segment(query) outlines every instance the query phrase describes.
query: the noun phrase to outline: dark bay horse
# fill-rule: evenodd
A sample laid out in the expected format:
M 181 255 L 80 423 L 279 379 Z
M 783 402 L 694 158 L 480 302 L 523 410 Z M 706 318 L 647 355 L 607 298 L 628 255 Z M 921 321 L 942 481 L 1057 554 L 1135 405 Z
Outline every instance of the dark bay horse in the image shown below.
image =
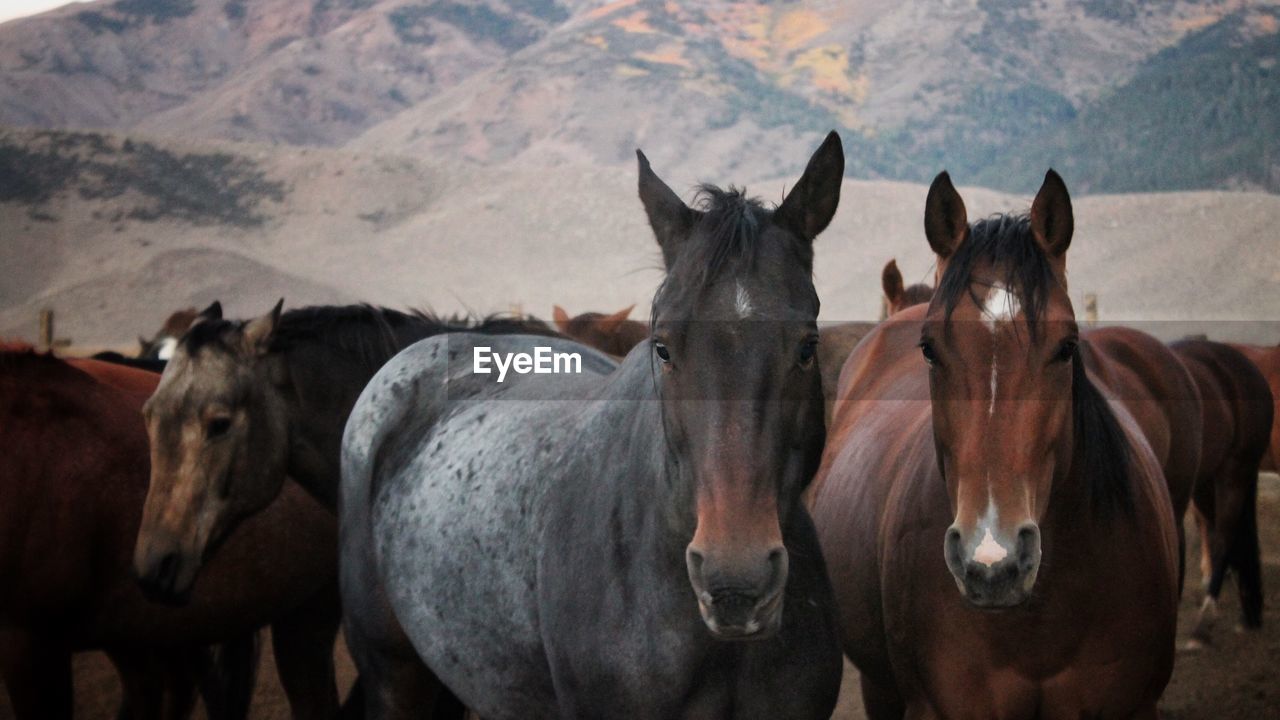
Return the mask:
M 800 495 L 817 464 L 823 440 L 821 388 L 815 361 L 818 301 L 812 282 L 812 240 L 826 227 L 837 207 L 844 162 L 840 138 L 830 134 L 782 204 L 773 211 L 737 191 L 704 186 L 697 207 L 687 207 L 639 155 L 639 194 L 665 259 L 666 277 L 653 300 L 651 340 L 633 349 L 618 368 L 583 345 L 523 337 L 446 336 L 418 343 L 389 362 L 368 385 L 353 411 L 344 437 L 341 524 L 345 630 L 369 692 L 396 692 L 402 659 L 378 652 L 379 632 L 406 633 L 431 670 L 486 720 L 569 717 L 614 718 L 726 717 L 829 718 L 842 672 L 832 601 L 819 548 Z M 472 359 L 480 344 L 502 352 L 529 352 L 535 344 L 581 355 L 581 374 L 509 376 L 503 384 L 473 371 Z
M 1246 356 L 1258 369 L 1266 379 L 1272 393 L 1274 404 L 1274 416 L 1280 419 L 1280 346 L 1263 346 L 1240 344 L 1232 344 L 1231 346 Z M 1261 470 L 1280 473 L 1280 422 L 1273 422 L 1269 450 L 1264 457 Z
M 312 307 L 281 312 L 281 304 L 252 321 L 224 320 L 219 303 L 208 307 L 178 342 L 159 387 L 147 404 L 153 461 L 150 487 L 134 560 L 138 575 L 155 594 L 176 599 L 188 591 L 206 559 L 219 556 L 218 546 L 231 530 L 272 503 L 290 477 L 320 501 L 331 513 L 336 513 L 341 434 L 351 407 L 369 379 L 387 359 L 417 340 L 440 333 L 467 330 L 484 334 L 552 332 L 539 321 L 492 317 L 477 321 L 401 312 L 365 305 Z M 337 566 L 334 548 L 325 547 L 328 576 L 336 582 Z M 429 706 L 433 693 L 420 701 Z M 444 714 L 461 710 L 451 706 Z
M 91 360 L 64 361 L 23 348 L 0 350 L 0 507 L 0 666 L 14 708 L 20 718 L 70 718 L 72 697 L 70 653 L 85 649 L 104 649 L 120 672 L 129 716 L 137 718 L 181 718 L 189 715 L 204 645 L 253 636 L 260 627 L 273 622 L 277 663 L 298 717 L 322 717 L 327 689 L 336 698 L 331 667 L 327 685 L 307 672 L 317 652 L 331 653 L 331 646 L 318 648 L 308 642 L 317 624 L 327 622 L 331 636 L 337 621 L 335 589 L 318 570 L 333 562 L 334 526 L 323 510 L 294 486 L 254 523 L 247 523 L 227 541 L 223 557 L 211 563 L 183 610 L 148 602 L 132 577 L 130 559 L 147 488 L 148 444 L 140 408 L 159 378 L 154 374 Z M 236 693 L 214 717 L 243 717 L 251 689 L 257 648 L 241 657 L 240 678 L 227 686 Z
M 1228 570 L 1235 571 L 1240 600 L 1242 627 L 1253 628 L 1261 627 L 1263 601 L 1261 563 L 1256 511 L 1259 466 L 1268 450 L 1273 423 L 1274 399 L 1264 376 L 1244 354 L 1226 344 L 1203 340 L 1186 340 L 1171 345 L 1196 382 L 1202 399 L 1204 436 L 1200 467 L 1193 493 L 1193 506 L 1201 534 L 1201 568 L 1206 595 L 1192 643 L 1201 644 L 1211 641 L 1211 632 L 1221 588 Z
M 615 357 L 620 358 L 629 353 L 632 348 L 649 338 L 649 326 L 645 323 L 628 319 L 634 305 L 610 314 L 588 312 L 572 317 L 559 305 L 553 307 L 553 320 L 558 331 L 565 336 Z
M 1065 258 L 1074 227 L 1066 185 L 1050 170 L 1027 216 L 1003 215 L 968 224 L 963 202 L 944 172 L 934 182 L 926 202 L 925 231 L 939 262 L 940 286 L 931 301 L 892 316 L 857 346 L 842 376 L 841 399 L 813 491 L 813 512 L 839 602 L 843 648 L 861 672 L 863 697 L 870 718 L 933 717 L 1157 717 L 1156 704 L 1172 672 L 1178 593 L 1177 535 L 1169 493 L 1159 461 L 1123 400 L 1127 389 L 1103 386 L 1082 359 L 1089 340 L 1080 337 L 1066 289 Z

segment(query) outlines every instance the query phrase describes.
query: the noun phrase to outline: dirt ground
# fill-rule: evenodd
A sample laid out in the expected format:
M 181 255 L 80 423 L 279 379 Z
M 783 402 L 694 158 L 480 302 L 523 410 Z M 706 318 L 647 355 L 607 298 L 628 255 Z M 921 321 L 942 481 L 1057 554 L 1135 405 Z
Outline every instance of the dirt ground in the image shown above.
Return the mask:
M 1233 631 L 1239 611 L 1234 589 L 1230 582 L 1224 592 L 1215 645 L 1197 652 L 1179 650 L 1174 675 L 1161 704 L 1164 720 L 1195 720 L 1280 717 L 1280 619 L 1277 615 L 1277 593 L 1280 589 L 1280 477 L 1266 473 L 1260 481 L 1259 520 L 1263 553 L 1264 587 L 1268 600 L 1262 632 L 1242 634 Z M 86 720 L 109 720 L 115 717 L 120 695 L 115 673 L 100 653 L 86 653 L 76 657 L 76 718 Z M 266 720 L 284 720 L 289 717 L 287 705 L 276 675 L 267 643 L 251 718 Z M 1199 588 L 1198 542 L 1193 535 L 1188 564 L 1189 575 L 1179 615 L 1179 648 L 1184 645 L 1197 614 L 1200 597 Z M 847 665 L 840 701 L 833 719 L 842 720 L 863 719 L 856 672 Z M 356 672 L 341 641 L 336 650 L 340 689 L 345 693 L 353 681 Z M 6 698 L 0 692 L 0 719 L 13 717 Z

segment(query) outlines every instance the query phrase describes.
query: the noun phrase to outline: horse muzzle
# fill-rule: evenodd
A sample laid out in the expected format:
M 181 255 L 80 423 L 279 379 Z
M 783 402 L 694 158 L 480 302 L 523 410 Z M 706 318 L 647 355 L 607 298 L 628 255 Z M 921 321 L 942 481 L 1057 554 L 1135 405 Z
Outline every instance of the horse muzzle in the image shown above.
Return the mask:
M 765 639 L 775 635 L 781 626 L 784 594 L 788 565 L 787 551 L 781 547 L 770 549 L 762 562 L 754 564 L 750 572 L 734 572 L 711 560 L 701 552 L 690 547 L 686 553 L 687 567 L 691 584 L 694 589 L 702 619 L 713 636 L 720 640 L 752 640 Z
M 153 547 L 145 549 L 139 548 L 134 560 L 134 575 L 145 597 L 150 601 L 175 606 L 185 605 L 189 601 L 199 563 L 190 562 L 179 552 L 168 550 L 159 550 Z
M 1040 532 L 1036 524 L 1028 522 L 1020 526 L 1012 540 L 1006 539 L 1003 533 L 985 527 L 967 536 L 955 525 L 948 529 L 944 549 L 947 565 L 961 593 L 970 604 L 983 609 L 998 609 L 1018 606 L 1028 598 L 1037 578 L 1041 555 Z

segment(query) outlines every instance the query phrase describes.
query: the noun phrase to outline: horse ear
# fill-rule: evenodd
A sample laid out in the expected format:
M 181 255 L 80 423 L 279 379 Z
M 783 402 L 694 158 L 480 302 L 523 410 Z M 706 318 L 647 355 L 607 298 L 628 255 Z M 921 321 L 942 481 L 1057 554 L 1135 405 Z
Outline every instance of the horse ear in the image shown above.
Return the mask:
M 223 317 L 222 307 L 219 301 L 214 301 L 209 306 L 199 313 L 199 317 L 208 320 L 221 320 Z
M 618 328 L 628 317 L 635 304 L 604 317 L 597 321 L 597 325 L 600 330 L 606 333 L 612 333 L 616 332 Z
M 966 209 L 962 199 L 952 183 L 948 173 L 944 171 L 937 175 L 931 185 L 927 196 L 924 219 L 925 233 L 931 247 L 939 258 L 945 259 L 953 253 L 965 239 L 969 232 Z
M 270 350 L 270 344 L 279 321 L 284 301 L 282 297 L 273 308 L 264 315 L 248 322 L 242 330 L 246 350 L 257 355 L 264 355 Z
M 695 219 L 695 213 L 654 173 L 644 153 L 637 148 L 636 153 L 638 161 L 639 177 L 638 187 L 639 195 L 658 243 L 662 249 L 666 266 L 670 269 L 678 245 L 689 234 Z
M 1044 181 L 1033 202 L 1030 213 L 1030 225 L 1033 236 L 1039 244 L 1050 257 L 1060 257 L 1067 251 L 1072 238 L 1074 225 L 1072 205 L 1065 183 L 1055 171 L 1051 169 L 1046 174 Z
M 810 159 L 802 176 L 775 212 L 774 219 L 776 223 L 789 227 L 810 242 L 828 226 L 838 207 L 845 166 L 844 150 L 838 133 L 833 129 Z
M 553 322 L 561 333 L 567 333 L 570 321 L 570 318 L 566 311 L 559 305 L 553 305 Z
M 896 306 L 900 301 L 905 291 L 903 278 L 896 264 L 896 259 L 891 259 L 886 265 L 882 272 L 882 286 L 885 296 L 891 305 Z

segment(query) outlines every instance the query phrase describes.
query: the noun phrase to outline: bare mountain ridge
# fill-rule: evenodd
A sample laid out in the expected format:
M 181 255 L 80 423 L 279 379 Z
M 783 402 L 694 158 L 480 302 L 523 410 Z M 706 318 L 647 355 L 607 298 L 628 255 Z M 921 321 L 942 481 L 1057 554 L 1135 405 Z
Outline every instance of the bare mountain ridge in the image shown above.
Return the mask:
M 258 315 L 283 294 L 288 305 L 359 300 L 401 307 L 484 313 L 517 310 L 547 317 L 554 302 L 575 311 L 615 309 L 636 303 L 641 317 L 661 276 L 657 249 L 635 193 L 635 168 L 564 163 L 556 167 L 460 168 L 341 150 L 269 147 L 228 143 L 181 143 L 154 139 L 148 142 L 173 157 L 228 155 L 282 193 L 255 206 L 263 221 L 250 225 L 201 224 L 186 217 L 130 213 L 146 196 L 130 192 L 82 197 L 78 179 L 41 199 L 0 201 L 0 336 L 34 336 L 37 310 L 51 306 L 58 314 L 59 333 L 81 343 L 116 343 L 152 329 L 173 309 L 221 298 L 234 316 Z M 1280 282 L 1280 263 L 1271 229 L 1280 224 L 1280 197 L 1258 193 L 1196 192 L 1075 197 L 1077 228 L 1069 263 L 1072 299 L 1080 309 L 1085 293 L 1098 293 L 1102 320 L 1149 323 L 1146 328 L 1169 339 L 1195 330 L 1217 337 L 1268 342 L 1280 341 L 1280 296 L 1268 290 Z M 926 186 L 910 183 L 846 180 L 838 215 L 816 244 L 815 273 L 825 321 L 876 318 L 880 305 L 879 271 L 894 256 L 910 281 L 928 281 L 933 261 L 919 226 Z M 965 187 L 970 217 L 1028 207 L 1029 197 Z M 56 143 L 70 152 L 91 141 L 107 148 L 95 156 L 100 165 L 136 163 L 123 144 L 142 140 L 109 136 Z M 699 179 L 739 180 L 686 173 L 655 161 L 655 169 L 687 199 Z M 793 175 L 752 183 L 748 190 L 776 202 Z M 9 144 L 48 142 L 37 132 L 0 135 Z
M 360 151 L 496 166 L 509 162 L 626 164 L 635 145 L 671 148 L 670 160 L 691 172 L 736 171 L 754 179 L 794 171 L 794 150 L 833 126 L 845 132 L 853 177 L 925 180 L 941 166 L 1022 191 L 1046 162 L 1060 166 L 1080 156 L 1076 182 L 1093 190 L 1204 187 L 1280 189 L 1280 153 L 1269 154 L 1279 113 L 1265 96 L 1280 49 L 1275 0 L 1209 0 L 1143 3 L 1126 0 L 1048 0 L 1030 5 L 1010 0 L 938 3 L 933 0 L 757 2 L 626 0 L 604 4 L 587 0 L 105 0 L 3 25 L 0 34 L 0 124 L 66 128 L 103 128 L 146 135 L 337 146 L 352 140 Z M 1245 111 L 1211 107 L 1201 115 L 1225 118 L 1200 147 L 1179 148 L 1185 159 L 1156 173 L 1142 172 L 1165 136 L 1186 136 L 1186 128 L 1160 119 L 1217 98 L 1242 91 Z M 1169 87 L 1160 69 L 1179 67 L 1161 52 L 1207 36 L 1215 52 L 1196 61 L 1216 63 L 1195 88 Z M 1231 54 L 1243 38 L 1254 43 L 1247 68 L 1236 67 Z M 1095 144 L 1063 141 L 1063 133 L 1102 138 Z M 1108 102 L 1117 95 L 1143 97 L 1140 103 Z

